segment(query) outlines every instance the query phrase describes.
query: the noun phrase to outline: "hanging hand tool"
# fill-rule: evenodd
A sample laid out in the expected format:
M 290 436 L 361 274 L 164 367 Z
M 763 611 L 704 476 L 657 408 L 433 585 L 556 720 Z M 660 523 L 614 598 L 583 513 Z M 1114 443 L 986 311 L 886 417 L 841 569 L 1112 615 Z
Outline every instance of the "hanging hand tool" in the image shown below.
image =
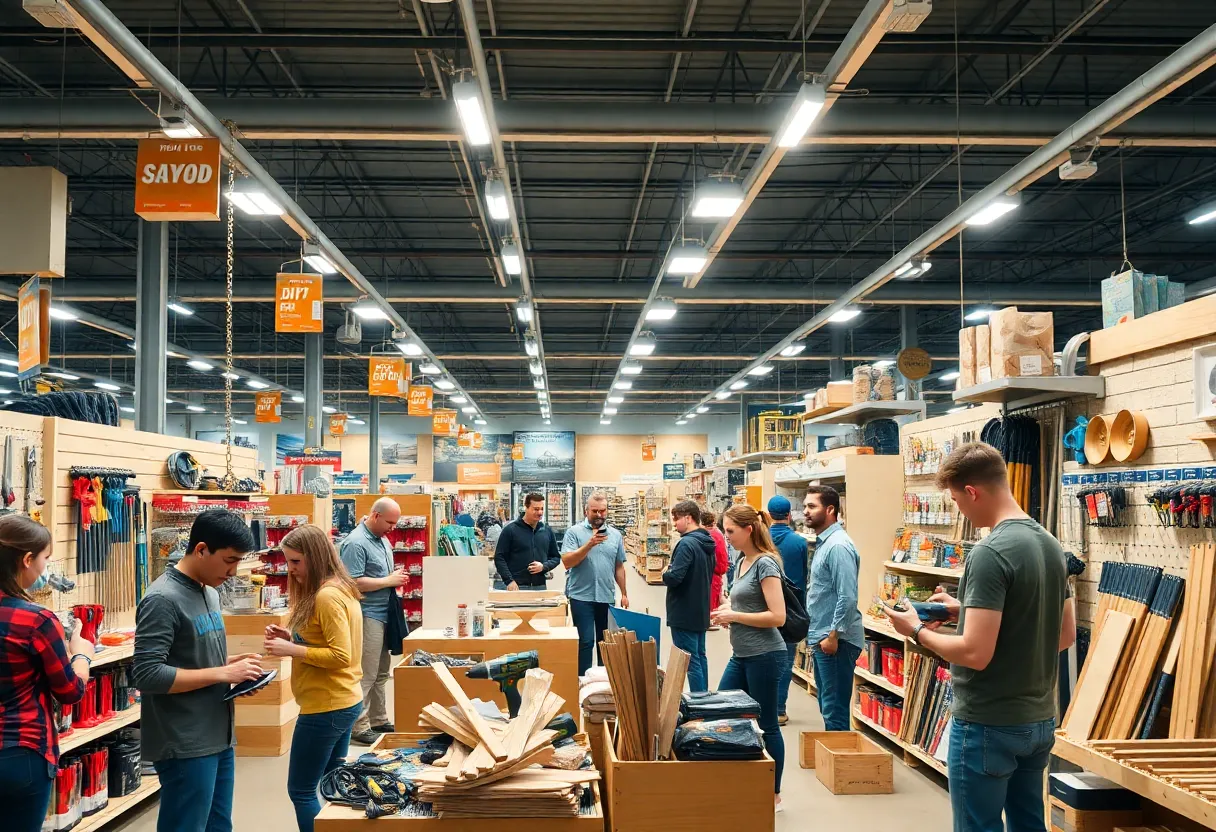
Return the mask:
M 15 495 L 12 484 L 12 438 L 11 434 L 6 434 L 4 439 L 3 458 L 3 469 L 0 475 L 0 509 L 8 513 L 10 507 L 15 501 Z

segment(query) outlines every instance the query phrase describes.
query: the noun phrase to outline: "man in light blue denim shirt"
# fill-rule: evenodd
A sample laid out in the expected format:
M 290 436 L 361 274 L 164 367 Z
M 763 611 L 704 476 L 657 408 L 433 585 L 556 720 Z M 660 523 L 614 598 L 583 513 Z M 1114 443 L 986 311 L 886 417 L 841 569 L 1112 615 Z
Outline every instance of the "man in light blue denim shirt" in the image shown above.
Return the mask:
M 629 607 L 624 567 L 625 553 L 621 532 L 606 523 L 608 501 L 605 493 L 595 492 L 589 496 L 585 508 L 585 521 L 572 526 L 566 531 L 561 549 L 562 564 L 567 568 L 566 593 L 569 600 L 571 615 L 579 635 L 578 674 L 585 675 L 592 664 L 592 657 L 608 625 L 609 610 L 615 598 L 615 589 L 620 588 L 622 608 Z
M 839 523 L 840 500 L 838 492 L 829 486 L 813 485 L 808 488 L 804 504 L 804 522 L 816 533 L 817 543 L 810 570 L 807 598 L 809 629 L 807 641 L 812 653 L 813 669 L 819 704 L 826 731 L 845 731 L 850 729 L 849 713 L 855 664 L 864 646 L 863 626 L 858 604 L 858 579 L 860 560 L 856 547 Z

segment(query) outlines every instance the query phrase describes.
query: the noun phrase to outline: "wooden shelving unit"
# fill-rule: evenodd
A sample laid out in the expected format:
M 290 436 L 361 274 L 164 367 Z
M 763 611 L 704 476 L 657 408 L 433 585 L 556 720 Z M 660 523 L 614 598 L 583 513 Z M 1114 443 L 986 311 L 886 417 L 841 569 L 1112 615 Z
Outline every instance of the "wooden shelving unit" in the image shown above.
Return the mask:
M 87 832 L 101 828 L 160 790 L 159 778 L 155 775 L 144 775 L 140 787 L 130 794 L 119 797 L 110 798 L 106 807 L 92 815 L 82 819 L 78 825 L 74 827 L 73 832 Z
M 958 582 L 963 573 L 963 569 L 955 569 L 908 562 L 889 561 L 886 567 L 892 571 L 935 577 Z
M 125 660 L 133 658 L 134 652 L 134 642 L 132 641 L 127 644 L 109 647 L 107 647 L 100 653 L 95 654 L 90 668 L 94 669 Z
M 905 693 L 904 688 L 892 682 L 884 676 L 872 673 L 860 667 L 855 667 L 855 675 L 867 682 L 883 688 L 888 691 L 902 697 Z
M 866 402 L 852 405 L 822 415 L 812 416 L 803 420 L 806 425 L 859 425 L 873 419 L 912 415 L 924 419 L 926 411 L 926 403 L 921 400 L 903 401 L 905 400 Z
M 802 436 L 800 414 L 787 415 L 779 413 L 765 413 L 758 415 L 749 421 L 749 451 L 756 452 L 798 453 Z
M 905 754 L 905 762 L 913 766 L 922 763 L 944 776 L 948 775 L 946 765 L 918 747 L 905 742 L 889 731 L 861 715 L 858 711 L 854 710 L 851 717 L 858 723 L 864 725 L 886 740 L 901 748 Z M 916 763 L 911 762 L 906 758 L 910 756 L 915 759 Z
M 98 739 L 135 723 L 140 719 L 140 705 L 135 705 L 124 711 L 116 712 L 115 716 L 108 720 L 90 728 L 76 728 L 60 741 L 60 754 L 65 753 L 88 744 Z

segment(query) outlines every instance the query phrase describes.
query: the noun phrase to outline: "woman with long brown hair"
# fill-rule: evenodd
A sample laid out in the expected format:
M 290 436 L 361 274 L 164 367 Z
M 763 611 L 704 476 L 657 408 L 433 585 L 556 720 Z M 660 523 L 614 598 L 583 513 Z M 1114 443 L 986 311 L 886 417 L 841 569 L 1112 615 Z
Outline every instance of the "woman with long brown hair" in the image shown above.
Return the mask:
M 784 744 L 778 721 L 778 701 L 779 681 L 787 652 L 784 640 L 778 629 L 785 623 L 786 614 L 780 557 L 768 531 L 768 518 L 748 505 L 734 505 L 726 510 L 723 518 L 726 537 L 740 555 L 735 565 L 735 580 L 731 587 L 728 601 L 713 612 L 710 620 L 715 624 L 729 624 L 732 653 L 718 687 L 719 690 L 744 690 L 760 704 L 759 724 L 764 734 L 765 748 L 775 762 L 775 811 L 782 811 L 780 791 L 784 760 Z
M 45 571 L 51 552 L 52 537 L 48 529 L 25 515 L 13 514 L 0 517 L 0 804 L 8 821 L 5 828 L 20 832 L 38 832 L 44 823 L 59 755 L 57 732 L 52 714 L 52 699 L 64 704 L 74 704 L 83 697 L 95 646 L 76 631 L 69 642 L 60 621 L 51 611 L 32 602 L 31 593 L 46 585 Z
M 359 591 L 342 563 L 327 533 L 315 525 L 304 525 L 289 532 L 280 543 L 288 565 L 288 596 L 292 609 L 287 628 L 271 625 L 266 628 L 264 654 L 295 659 L 291 681 L 293 694 L 300 707 L 291 745 L 287 786 L 301 832 L 311 832 L 320 804 L 317 791 L 322 776 L 344 763 L 353 726 L 362 709 L 361 666 L 363 627 Z

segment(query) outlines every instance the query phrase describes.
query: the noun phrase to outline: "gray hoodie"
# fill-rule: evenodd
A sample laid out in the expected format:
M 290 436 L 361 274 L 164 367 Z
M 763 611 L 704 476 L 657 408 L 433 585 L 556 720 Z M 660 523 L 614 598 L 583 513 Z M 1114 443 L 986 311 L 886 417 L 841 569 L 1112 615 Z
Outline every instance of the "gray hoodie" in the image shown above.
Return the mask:
M 195 670 L 223 666 L 227 663 L 226 633 L 217 590 L 203 586 L 171 566 L 152 584 L 137 607 L 133 678 L 141 693 L 141 719 L 142 757 L 149 762 L 198 757 L 219 753 L 235 745 L 232 702 L 223 701 L 229 687 L 225 682 L 183 693 L 169 694 L 178 668 Z

